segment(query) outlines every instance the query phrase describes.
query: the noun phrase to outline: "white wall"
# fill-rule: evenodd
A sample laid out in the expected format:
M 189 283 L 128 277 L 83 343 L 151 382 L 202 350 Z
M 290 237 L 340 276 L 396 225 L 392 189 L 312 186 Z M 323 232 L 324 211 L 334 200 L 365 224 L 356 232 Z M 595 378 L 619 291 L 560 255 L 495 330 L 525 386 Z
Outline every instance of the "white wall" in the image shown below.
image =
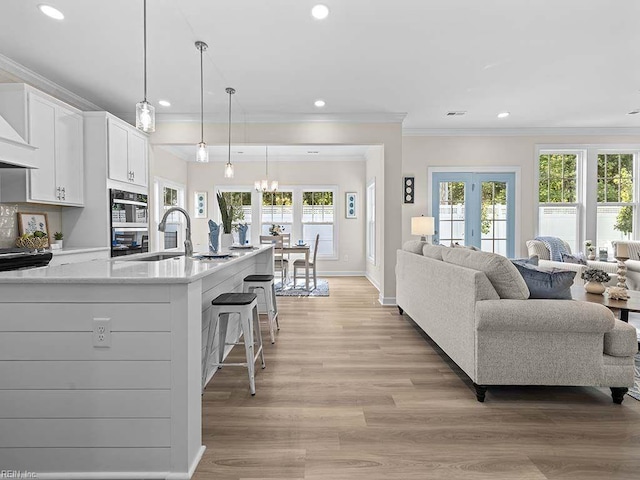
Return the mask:
M 365 230 L 365 220 L 362 202 L 357 219 L 345 219 L 344 192 L 356 191 L 362 200 L 365 189 L 365 161 L 343 160 L 332 158 L 324 161 L 320 160 L 283 161 L 269 162 L 269 179 L 277 179 L 281 187 L 310 186 L 337 187 L 335 218 L 337 229 L 337 260 L 318 260 L 318 271 L 327 274 L 365 274 Z M 264 177 L 265 162 L 235 162 L 234 179 L 224 179 L 223 174 L 224 163 L 214 162 L 206 164 L 188 162 L 188 184 L 187 203 L 190 213 L 194 211 L 194 191 L 206 191 L 208 195 L 208 217 L 220 224 L 220 215 L 215 199 L 215 193 L 218 188 L 231 186 L 250 187 L 252 191 L 255 181 Z M 192 234 L 195 250 L 206 251 L 208 243 L 208 219 L 192 219 Z M 258 241 L 259 217 L 253 220 L 253 241 Z M 258 194 L 252 197 L 257 201 Z
M 521 196 L 521 207 L 517 214 L 516 237 L 518 241 L 515 252 L 516 256 L 526 255 L 525 241 L 535 236 L 535 188 L 535 146 L 540 145 L 635 144 L 640 143 L 640 137 L 620 136 L 404 136 L 403 141 L 402 175 L 415 175 L 415 205 L 402 205 L 402 241 L 410 240 L 410 217 L 424 214 L 431 211 L 431 201 L 428 197 L 427 188 L 428 181 L 427 172 L 428 167 L 468 167 L 471 172 L 474 167 L 520 167 L 521 184 L 517 186 Z

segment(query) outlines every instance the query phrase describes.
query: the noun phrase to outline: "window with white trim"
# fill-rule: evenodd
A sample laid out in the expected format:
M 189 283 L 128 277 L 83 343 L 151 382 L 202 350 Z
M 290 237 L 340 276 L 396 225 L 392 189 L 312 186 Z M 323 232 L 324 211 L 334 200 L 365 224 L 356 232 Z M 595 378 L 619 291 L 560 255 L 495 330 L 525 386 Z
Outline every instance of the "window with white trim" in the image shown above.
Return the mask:
M 251 243 L 252 215 L 252 193 L 248 188 L 245 190 L 240 190 L 236 187 L 235 189 L 229 189 L 219 188 L 219 190 L 225 198 L 228 206 L 233 206 L 236 213 L 234 216 L 235 218 L 232 223 L 233 229 L 232 233 L 234 238 L 234 243 L 238 243 L 239 239 L 237 228 L 238 224 L 247 224 L 248 226 L 246 238 Z
M 335 206 L 334 200 L 335 196 L 333 191 L 319 190 L 306 190 L 302 192 L 302 237 L 305 243 L 313 246 L 317 235 L 319 234 L 318 256 L 331 257 L 335 256 L 334 232 Z
M 572 251 L 577 251 L 579 226 L 579 164 L 582 160 L 582 152 L 565 152 L 561 151 L 555 152 L 545 151 L 540 154 L 538 163 L 539 169 L 538 194 L 539 198 L 538 225 L 538 236 L 554 236 L 565 240 L 571 247 Z
M 369 262 L 375 265 L 376 263 L 376 216 L 375 210 L 376 192 L 375 180 L 371 180 L 367 186 L 366 195 L 366 255 Z
M 156 178 L 154 181 L 156 204 L 155 211 L 156 223 L 159 223 L 165 212 L 170 208 L 175 206 L 185 208 L 185 186 L 160 178 Z M 173 212 L 167 219 L 165 233 L 160 232 L 156 237 L 156 247 L 160 250 L 175 248 L 182 245 L 184 233 L 184 216 L 177 212 Z
M 269 235 L 273 225 L 281 226 L 282 233 L 292 233 L 292 228 L 294 221 L 294 211 L 293 190 L 276 191 L 275 193 L 267 192 L 262 193 L 261 214 L 261 235 Z
M 597 160 L 597 245 L 606 245 L 615 240 L 630 240 L 633 232 L 636 205 L 634 195 L 634 153 L 599 153 Z

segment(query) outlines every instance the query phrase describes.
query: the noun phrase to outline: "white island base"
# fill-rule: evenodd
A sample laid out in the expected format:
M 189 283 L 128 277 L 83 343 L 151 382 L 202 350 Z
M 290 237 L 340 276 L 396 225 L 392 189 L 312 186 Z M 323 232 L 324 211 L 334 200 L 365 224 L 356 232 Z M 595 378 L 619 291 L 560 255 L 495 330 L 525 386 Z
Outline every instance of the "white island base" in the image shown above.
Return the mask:
M 0 273 L 0 470 L 33 473 L 39 478 L 62 479 L 190 479 L 204 451 L 201 435 L 201 366 L 206 315 L 212 299 L 224 292 L 241 291 L 244 276 L 255 273 L 273 273 L 273 248 L 266 246 L 225 261 L 197 261 L 183 258 L 149 262 L 136 261 L 134 257 Z M 229 341 L 235 341 L 239 333 L 229 331 Z

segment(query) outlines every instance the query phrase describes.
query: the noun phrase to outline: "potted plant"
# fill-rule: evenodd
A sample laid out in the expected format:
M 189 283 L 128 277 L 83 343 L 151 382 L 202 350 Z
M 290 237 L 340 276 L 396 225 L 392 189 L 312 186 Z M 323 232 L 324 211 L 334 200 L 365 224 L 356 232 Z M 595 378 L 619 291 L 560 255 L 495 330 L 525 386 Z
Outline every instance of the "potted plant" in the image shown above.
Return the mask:
M 55 232 L 54 235 L 54 245 L 58 246 L 54 248 L 61 249 L 63 248 L 63 233 L 61 232 Z
M 221 240 L 221 248 L 229 248 L 233 243 L 233 237 L 232 232 L 234 228 L 234 223 L 245 218 L 241 207 L 238 207 L 228 204 L 224 194 L 218 191 L 216 195 L 221 216 L 222 233 Z
M 585 250 L 588 260 L 595 260 L 595 253 L 596 249 L 593 245 L 591 241 L 592 240 L 586 240 L 585 243 Z
M 272 225 L 269 230 L 270 234 L 274 236 L 280 235 L 283 233 L 284 229 L 281 225 L 272 224 Z
M 599 269 L 591 268 L 583 271 L 581 278 L 585 280 L 585 290 L 590 293 L 599 294 L 604 293 L 605 289 L 604 283 L 610 282 L 611 278 L 607 273 Z

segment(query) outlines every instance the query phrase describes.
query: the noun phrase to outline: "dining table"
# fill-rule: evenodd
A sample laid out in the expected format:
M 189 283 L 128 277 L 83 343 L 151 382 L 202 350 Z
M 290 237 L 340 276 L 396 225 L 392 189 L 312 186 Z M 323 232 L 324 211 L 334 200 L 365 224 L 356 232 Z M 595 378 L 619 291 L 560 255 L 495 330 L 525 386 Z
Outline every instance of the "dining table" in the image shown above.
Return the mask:
M 290 253 L 299 254 L 304 254 L 305 266 L 305 287 L 308 292 L 310 284 L 309 286 L 310 281 L 309 276 L 309 266 L 310 246 L 307 244 L 293 244 L 288 246 L 284 245 L 281 250 L 283 254 L 292 254 Z M 280 248 L 277 249 L 280 250 Z

